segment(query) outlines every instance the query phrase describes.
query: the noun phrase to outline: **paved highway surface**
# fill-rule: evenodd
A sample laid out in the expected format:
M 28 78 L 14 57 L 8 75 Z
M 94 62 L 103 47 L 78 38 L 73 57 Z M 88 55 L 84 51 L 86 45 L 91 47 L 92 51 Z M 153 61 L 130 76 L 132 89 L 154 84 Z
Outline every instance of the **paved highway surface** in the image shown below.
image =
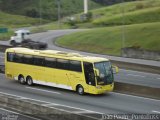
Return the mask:
M 32 99 L 34 99 L 48 102 L 53 105 L 56 104 L 56 105 L 60 104 L 62 108 L 62 106 L 70 106 L 75 108 L 80 109 L 86 110 L 86 112 L 93 113 L 97 112 L 100 113 L 114 114 L 118 114 L 129 113 L 127 114 L 135 113 L 156 114 L 160 114 L 160 100 L 151 99 L 147 98 L 134 96 L 111 92 L 112 93 L 107 93 L 102 95 L 98 95 L 96 96 L 87 94 L 83 96 L 81 96 L 72 91 L 49 87 L 37 85 L 35 85 L 31 87 L 26 85 L 22 85 L 17 82 L 18 81 L 11 80 L 7 80 L 3 74 L 0 74 L 0 92 L 11 94 L 18 96 L 25 97 Z
M 63 35 L 68 34 L 79 31 L 84 31 L 84 29 L 71 29 L 67 30 L 51 30 L 47 32 L 45 32 L 34 34 L 31 35 L 33 40 L 38 41 L 40 41 L 47 42 L 49 46 L 49 49 L 53 49 L 71 52 L 74 52 L 72 51 L 87 55 L 97 56 L 106 57 L 112 60 L 127 62 L 132 63 L 142 64 L 144 65 L 159 66 L 160 68 L 160 62 L 158 61 L 147 60 L 137 59 L 127 58 L 119 57 L 104 55 L 95 54 L 91 53 L 83 52 L 74 50 L 70 50 L 65 48 L 58 47 L 58 46 L 52 44 L 55 42 L 55 38 L 56 38 Z M 5 41 L 4 41 L 0 41 L 0 44 L 9 44 L 8 40 L 7 42 Z
M 135 84 L 140 85 L 148 86 L 158 88 L 160 88 L 160 75 L 156 74 L 141 72 L 129 70 L 120 69 L 118 74 L 115 74 L 115 81 L 120 82 Z M 0 51 L 0 65 L 4 65 L 4 53 L 1 53 Z
M 40 41 L 47 42 L 48 44 L 48 49 L 53 49 L 65 51 L 72 52 L 78 52 L 82 54 L 93 56 L 97 56 L 111 58 L 109 59 L 116 60 L 114 59 L 122 61 L 124 61 L 122 60 L 133 63 L 147 64 L 155 66 L 159 66 L 160 68 L 160 62 L 158 61 L 141 60 L 137 59 L 125 58 L 110 56 L 105 55 L 101 55 L 90 53 L 78 51 L 71 50 L 64 48 L 59 47 L 53 44 L 55 42 L 55 38 L 56 38 L 63 35 L 68 34 L 79 31 L 82 31 L 80 30 L 54 30 L 50 31 L 41 33 L 33 34 L 31 35 L 32 39 L 36 41 Z M 122 82 L 135 84 L 148 86 L 155 87 L 159 88 L 160 86 L 160 75 L 156 74 L 147 73 L 134 71 L 121 69 L 119 73 L 120 74 L 114 75 L 116 76 L 115 79 L 117 81 Z M 0 65 L 5 63 L 3 61 L 4 57 L 4 54 L 2 53 L 0 53 Z M 0 41 L 0 43 L 7 44 L 8 44 L 8 41 Z
M 14 95 L 42 101 L 45 101 L 51 104 L 51 105 L 55 105 L 63 107 L 64 106 L 70 106 L 75 108 L 84 110 L 88 113 L 93 113 L 97 112 L 107 114 L 107 113 L 114 114 L 127 113 L 131 114 L 136 113 L 160 114 L 160 100 L 151 99 L 147 98 L 117 93 L 112 92 L 101 95 L 96 96 L 92 95 L 87 95 L 89 94 L 82 96 L 78 95 L 74 92 L 61 89 L 54 88 L 37 85 L 31 87 L 27 86 L 21 85 L 16 81 L 10 80 L 6 80 L 4 74 L 0 74 L 0 92 L 6 93 Z M 116 81 L 118 81 L 136 84 L 140 84 L 148 86 L 156 87 L 160 88 L 160 75 L 134 71 L 121 69 L 120 70 L 119 74 L 115 76 Z M 60 31 L 51 31 L 44 33 L 33 34 L 33 39 L 48 42 L 49 46 L 49 49 L 57 49 L 59 50 L 72 51 L 67 49 L 58 47 L 53 45 L 52 42 L 53 38 L 57 37 L 61 35 L 66 34 L 73 32 L 73 30 L 62 30 Z M 151 61 L 140 60 L 142 63 L 155 65 L 160 62 L 153 61 L 149 62 Z M 3 65 L 4 56 L 4 53 L 0 53 L 0 61 Z M 91 53 L 80 52 L 80 53 L 90 55 L 103 56 L 105 55 L 89 54 Z M 133 63 L 135 59 L 132 59 Z M 129 59 L 127 58 L 126 60 L 131 60 Z M 79 113 L 81 112 L 80 110 Z

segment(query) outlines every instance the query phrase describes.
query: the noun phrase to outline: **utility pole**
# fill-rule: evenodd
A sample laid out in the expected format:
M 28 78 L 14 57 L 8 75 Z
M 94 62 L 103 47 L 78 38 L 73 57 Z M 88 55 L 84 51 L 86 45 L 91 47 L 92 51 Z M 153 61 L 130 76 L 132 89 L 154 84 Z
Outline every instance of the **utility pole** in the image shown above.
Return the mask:
M 39 0 L 39 13 L 40 25 L 42 24 L 42 4 L 41 0 Z
M 84 0 L 84 14 L 87 14 L 88 12 L 88 0 Z
M 122 12 L 122 40 L 121 53 L 122 56 L 122 48 L 125 48 L 125 43 L 126 39 L 125 34 L 125 11 L 124 4 L 124 0 L 121 0 L 121 4 Z
M 60 21 L 61 17 L 61 11 L 60 4 L 60 0 L 57 0 L 58 12 L 57 10 L 58 14 L 58 27 L 60 30 L 61 26 L 61 19 Z

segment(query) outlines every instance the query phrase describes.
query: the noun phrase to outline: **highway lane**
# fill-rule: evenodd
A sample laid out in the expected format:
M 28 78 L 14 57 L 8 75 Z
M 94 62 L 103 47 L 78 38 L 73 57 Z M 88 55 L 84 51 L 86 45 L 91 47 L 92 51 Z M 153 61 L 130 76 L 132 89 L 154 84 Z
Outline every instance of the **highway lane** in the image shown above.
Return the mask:
M 106 55 L 102 55 L 98 54 L 90 53 L 74 50 L 64 48 L 57 46 L 54 44 L 52 44 L 56 42 L 56 38 L 61 36 L 64 35 L 80 31 L 88 30 L 86 29 L 70 29 L 68 30 L 51 30 L 47 32 L 42 33 L 32 34 L 32 39 L 36 41 L 40 41 L 48 43 L 48 48 L 51 49 L 64 51 L 71 52 L 75 52 L 85 55 L 96 56 L 105 57 L 112 60 L 127 62 L 132 63 L 143 64 L 154 66 L 159 66 L 160 68 L 160 63 L 159 61 L 147 60 L 138 59 L 128 58 L 119 57 Z
M 106 57 L 112 60 L 127 62 L 131 63 L 135 63 L 145 65 L 157 66 L 160 67 L 160 63 L 159 61 L 147 60 L 138 59 L 128 58 L 118 57 L 114 56 L 104 55 L 97 54 L 84 52 L 80 51 L 72 50 L 60 47 L 57 46 L 53 44 L 53 42 L 54 44 L 56 39 L 54 39 L 63 35 L 69 34 L 74 32 L 88 30 L 86 29 L 70 29 L 66 30 L 52 30 L 45 32 L 33 34 L 31 36 L 32 39 L 36 41 L 40 41 L 48 43 L 48 49 L 52 49 L 66 51 L 71 52 L 75 51 L 74 52 L 82 53 L 80 54 L 95 56 Z M 9 45 L 9 42 L 7 41 L 0 41 L 0 44 Z
M 137 113 L 156 114 L 160 113 L 160 100 L 158 100 L 135 96 L 122 94 L 113 92 L 95 96 L 96 95 L 91 95 L 87 94 L 83 96 L 81 96 L 72 91 L 49 87 L 37 85 L 32 86 L 32 87 L 24 85 L 19 84 L 17 81 L 11 80 L 6 80 L 5 76 L 2 74 L 0 74 L 0 92 L 2 92 L 19 96 L 28 98 L 33 99 L 49 102 L 51 104 L 56 104 L 62 106 L 70 106 L 76 108 L 82 109 L 90 112 L 91 113 L 100 112 L 98 113 L 111 114 L 122 114 L 126 113 L 130 114 Z
M 115 59 L 122 60 L 130 62 L 130 61 L 135 62 L 139 61 L 136 59 L 123 58 L 111 56 L 103 55 L 96 54 L 83 52 L 79 51 L 71 50 L 64 48 L 59 47 L 53 44 L 54 41 L 55 43 L 55 38 L 56 38 L 63 35 L 68 34 L 79 31 L 83 31 L 82 30 L 78 30 L 74 29 L 76 30 L 53 30 L 46 32 L 34 34 L 31 35 L 32 39 L 36 41 L 40 41 L 47 42 L 48 44 L 48 49 L 53 49 L 65 51 L 72 52 L 78 52 L 85 55 L 95 56 L 104 57 L 110 58 L 114 60 Z M 123 82 L 128 83 L 142 85 L 154 87 L 160 87 L 160 75 L 156 74 L 147 73 L 135 71 L 121 69 L 119 72 L 119 74 L 115 75 L 115 81 Z M 150 64 L 158 66 L 160 66 L 160 62 L 158 61 L 152 61 L 144 60 L 140 60 L 140 64 L 141 63 Z M 4 64 L 4 53 L 0 53 L 0 65 L 3 64 Z M 0 41 L 0 43 L 7 44 L 8 44 L 8 41 Z
M 115 74 L 115 81 L 119 82 L 128 83 L 139 85 L 149 86 L 151 87 L 160 88 L 160 76 L 159 74 L 155 74 L 143 72 L 134 71 L 132 70 L 128 70 L 120 69 L 118 74 Z M 0 65 L 4 65 L 4 53 L 0 53 Z

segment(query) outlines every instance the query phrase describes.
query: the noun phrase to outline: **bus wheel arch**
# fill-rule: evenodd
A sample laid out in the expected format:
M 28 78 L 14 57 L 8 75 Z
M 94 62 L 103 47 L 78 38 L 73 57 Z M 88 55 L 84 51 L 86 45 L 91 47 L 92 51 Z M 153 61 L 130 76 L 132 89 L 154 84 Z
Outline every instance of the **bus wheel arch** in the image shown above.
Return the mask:
M 18 79 L 19 83 L 24 84 L 26 83 L 24 82 L 26 82 L 24 77 L 21 73 L 18 77 Z
M 27 85 L 32 86 L 33 84 L 33 80 L 31 76 L 28 76 L 27 75 L 26 80 Z
M 79 95 L 83 95 L 84 93 L 84 87 L 80 84 L 79 83 L 76 87 L 76 90 Z

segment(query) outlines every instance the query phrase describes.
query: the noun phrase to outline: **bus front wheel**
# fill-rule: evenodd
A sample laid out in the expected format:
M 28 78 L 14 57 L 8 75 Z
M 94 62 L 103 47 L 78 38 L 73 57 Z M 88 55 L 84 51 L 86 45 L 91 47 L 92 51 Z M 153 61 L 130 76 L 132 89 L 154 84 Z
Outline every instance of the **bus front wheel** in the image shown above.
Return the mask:
M 31 86 L 32 84 L 33 86 L 33 81 L 31 77 L 29 75 L 26 79 L 27 85 Z
M 77 90 L 77 91 L 79 95 L 83 95 L 84 93 L 84 88 L 80 85 L 78 85 Z

